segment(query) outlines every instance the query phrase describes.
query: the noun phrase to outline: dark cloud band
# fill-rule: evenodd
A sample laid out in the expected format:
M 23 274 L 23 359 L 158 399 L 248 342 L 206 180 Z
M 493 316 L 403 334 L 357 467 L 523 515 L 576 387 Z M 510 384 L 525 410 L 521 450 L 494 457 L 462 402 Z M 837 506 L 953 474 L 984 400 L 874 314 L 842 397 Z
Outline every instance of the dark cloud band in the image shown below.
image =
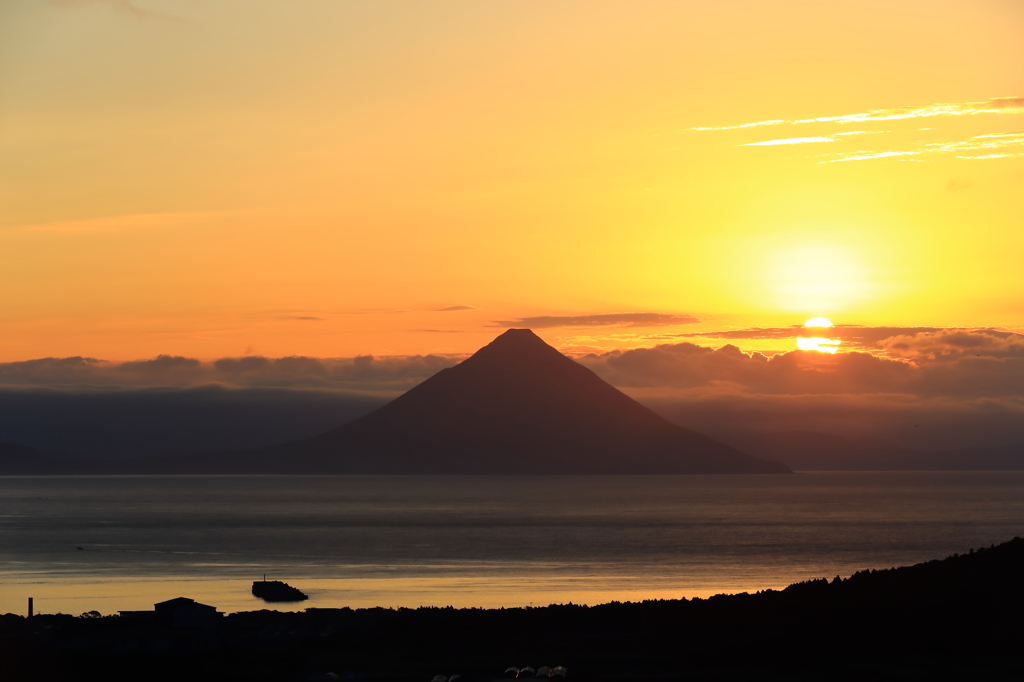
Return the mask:
M 258 356 L 223 358 L 210 362 L 178 356 L 162 355 L 149 360 L 114 363 L 84 357 L 52 358 L 0 364 L 0 387 L 34 388 L 45 387 L 66 390 L 180 388 L 208 385 L 218 385 L 233 388 L 275 388 L 356 391 L 400 391 L 408 389 L 437 372 L 458 362 L 462 356 L 425 355 L 389 357 L 359 356 L 352 358 L 315 358 L 300 356 L 273 358 Z
M 498 326 L 538 329 L 565 327 L 619 327 L 634 328 L 668 326 L 699 323 L 699 318 L 689 315 L 658 313 L 641 313 L 622 313 L 569 316 L 547 316 L 525 317 L 514 320 L 496 321 Z

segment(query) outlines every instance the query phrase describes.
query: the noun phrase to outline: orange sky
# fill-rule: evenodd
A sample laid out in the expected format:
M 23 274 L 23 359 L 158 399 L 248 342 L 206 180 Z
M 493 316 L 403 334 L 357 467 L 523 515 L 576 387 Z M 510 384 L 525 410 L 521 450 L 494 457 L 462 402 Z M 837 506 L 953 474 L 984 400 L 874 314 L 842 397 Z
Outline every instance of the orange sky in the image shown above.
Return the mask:
M 79 354 L 120 361 L 165 353 L 204 358 L 246 354 L 331 356 L 471 351 L 523 317 L 569 318 L 543 336 L 566 347 L 650 346 L 652 334 L 798 323 L 818 314 L 846 324 L 1024 327 L 1024 5 L 1015 0 L 862 2 L 683 1 L 389 2 L 190 0 L 11 0 L 0 5 L 0 361 Z M 587 317 L 623 313 L 659 313 L 661 318 Z

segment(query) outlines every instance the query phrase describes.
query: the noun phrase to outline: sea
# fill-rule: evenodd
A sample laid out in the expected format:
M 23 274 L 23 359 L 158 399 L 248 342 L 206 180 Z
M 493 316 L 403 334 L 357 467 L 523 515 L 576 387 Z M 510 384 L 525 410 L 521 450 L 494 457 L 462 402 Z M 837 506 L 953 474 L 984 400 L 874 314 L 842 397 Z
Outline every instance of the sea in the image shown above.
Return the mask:
M 808 472 L 776 476 L 358 476 L 0 477 L 0 613 L 24 613 L 30 596 L 38 613 L 112 613 L 153 608 L 154 603 L 182 595 L 231 613 L 262 609 L 299 610 L 311 607 L 514 607 L 700 597 L 779 588 L 802 580 L 848 576 L 859 570 L 913 564 L 1024 536 L 1024 472 Z M 310 596 L 304 603 L 268 605 L 251 595 L 251 582 L 264 579 L 289 582 Z

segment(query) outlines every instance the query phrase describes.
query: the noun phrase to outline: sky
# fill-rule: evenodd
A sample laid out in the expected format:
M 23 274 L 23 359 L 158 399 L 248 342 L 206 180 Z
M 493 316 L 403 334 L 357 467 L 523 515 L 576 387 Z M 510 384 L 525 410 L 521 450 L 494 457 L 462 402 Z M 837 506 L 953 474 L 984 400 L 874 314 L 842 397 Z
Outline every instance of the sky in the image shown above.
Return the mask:
M 858 325 L 1024 327 L 1023 277 L 1017 261 L 1024 235 L 1024 7 L 1017 1 L 919 2 L 573 2 L 387 2 L 219 0 L 8 0 L 0 15 L 0 361 L 80 355 L 124 362 L 168 354 L 208 359 L 249 354 L 317 357 L 469 352 L 509 325 L 526 326 L 539 318 L 563 347 L 601 350 L 654 345 L 650 333 L 786 326 L 817 315 Z
M 7 0 L 0 5 L 0 390 L 70 392 L 177 390 L 325 391 L 377 404 L 466 356 L 509 327 L 528 327 L 616 385 L 694 424 L 702 405 L 719 405 L 718 422 L 741 417 L 770 426 L 780 414 L 803 415 L 786 423 L 852 434 L 887 413 L 879 434 L 906 433 L 928 411 L 935 423 L 964 424 L 961 441 L 986 433 L 997 443 L 1024 437 L 1024 274 L 1024 5 L 1017 0 L 785 1 L 529 1 Z M 836 355 L 794 351 L 803 321 L 821 315 L 835 322 Z M 0 440 L 25 435 L 0 425 Z M 929 442 L 949 441 L 938 425 Z

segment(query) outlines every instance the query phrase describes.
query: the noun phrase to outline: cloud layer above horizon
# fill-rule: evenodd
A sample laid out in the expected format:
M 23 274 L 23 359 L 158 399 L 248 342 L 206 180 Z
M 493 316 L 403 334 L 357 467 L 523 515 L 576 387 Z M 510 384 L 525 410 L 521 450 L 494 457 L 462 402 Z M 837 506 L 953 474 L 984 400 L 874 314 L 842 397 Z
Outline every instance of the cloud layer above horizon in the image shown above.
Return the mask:
M 1024 334 L 987 329 L 860 328 L 838 331 L 862 347 L 873 347 L 873 351 L 840 352 L 834 355 L 794 351 L 769 356 L 757 352 L 745 353 L 732 344 L 715 349 L 685 342 L 583 356 L 577 360 L 607 380 L 678 423 L 698 431 L 725 436 L 746 431 L 776 432 L 795 431 L 821 432 L 857 439 L 868 438 L 906 449 L 939 449 L 1024 443 Z M 792 338 L 792 328 L 736 331 L 743 338 Z
M 463 356 L 421 355 L 377 358 L 369 355 L 349 358 L 317 358 L 297 356 L 274 358 L 259 356 L 227 357 L 208 362 L 181 356 L 161 355 L 153 359 L 116 363 L 85 357 L 49 358 L 0 364 L 0 388 L 45 388 L 68 391 L 123 390 L 162 388 L 186 388 L 211 385 L 239 389 L 264 388 L 328 390 L 396 395 L 440 371 L 457 363 Z
M 836 324 L 829 335 L 842 340 L 844 352 L 833 355 L 796 351 L 775 353 L 745 352 L 731 343 L 716 348 L 687 341 L 599 353 L 577 354 L 576 359 L 618 387 L 655 387 L 686 388 L 731 385 L 756 393 L 818 394 L 875 393 L 1024 396 L 1024 335 L 1007 330 L 925 327 L 873 327 Z M 399 392 L 466 358 L 468 354 L 334 358 L 241 356 L 205 361 L 181 356 L 161 355 L 156 358 L 118 363 L 87 357 L 45 358 L 0 364 L 0 388 L 115 389 L 217 385 L 232 388 L 288 388 Z M 777 339 L 790 341 L 804 328 L 792 326 L 660 335 L 663 339 L 752 340 Z M 639 314 L 586 316 L 579 318 L 535 318 L 550 321 L 548 327 L 627 324 Z
M 747 353 L 730 344 L 716 349 L 687 342 L 582 356 L 578 360 L 618 387 L 691 389 L 705 387 L 759 394 L 809 395 L 814 394 L 898 394 L 923 398 L 941 396 L 951 398 L 1024 398 L 1024 335 L 992 330 L 929 329 L 922 331 L 887 328 L 876 330 L 862 328 L 858 334 L 883 352 L 844 352 L 831 355 L 797 350 L 769 356 L 758 352 Z
M 1024 335 L 1002 330 L 846 326 L 835 327 L 835 334 L 863 350 L 839 352 L 835 356 L 797 350 L 770 355 L 744 351 L 730 343 L 714 349 L 687 341 L 576 356 L 576 360 L 614 385 L 682 425 L 715 435 L 751 430 L 772 431 L 798 430 L 882 438 L 906 447 L 942 447 L 963 444 L 1024 442 Z M 466 356 L 416 356 L 333 358 L 245 356 L 221 358 L 209 363 L 186 357 L 162 356 L 148 360 L 116 363 L 81 357 L 43 359 L 0 364 L 0 392 L 14 401 L 16 396 L 79 396 L 89 404 L 98 396 L 122 395 L 173 396 L 179 412 L 192 395 L 208 400 L 207 389 L 216 389 L 217 400 L 224 404 L 262 394 L 261 414 L 273 414 L 275 400 L 285 406 L 289 395 L 316 394 L 370 406 L 400 394 L 443 369 L 455 365 Z M 708 333 L 734 339 L 792 338 L 795 328 L 752 329 Z M 332 424 L 327 411 L 317 424 Z M 364 408 L 346 407 L 345 415 Z

